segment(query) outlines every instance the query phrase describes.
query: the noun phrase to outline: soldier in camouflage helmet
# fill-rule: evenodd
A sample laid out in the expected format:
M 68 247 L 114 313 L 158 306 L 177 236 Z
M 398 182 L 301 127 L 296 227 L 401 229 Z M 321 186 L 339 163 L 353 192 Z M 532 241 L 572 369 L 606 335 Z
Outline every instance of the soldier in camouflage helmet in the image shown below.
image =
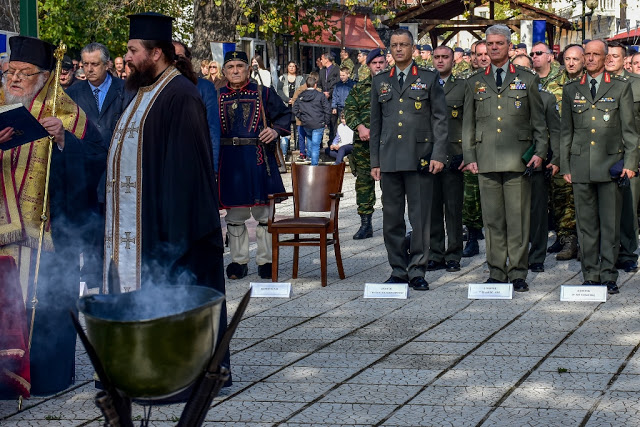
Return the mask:
M 463 77 L 469 74 L 472 70 L 470 63 L 464 60 L 463 57 L 464 53 L 464 49 L 458 47 L 454 49 L 454 60 L 455 64 L 452 71 L 454 77 Z
M 384 49 L 374 49 L 367 56 L 366 63 L 370 73 L 351 90 L 345 102 L 344 113 L 347 126 L 354 131 L 353 150 L 350 159 L 350 168 L 355 169 L 356 177 L 355 185 L 357 209 L 361 219 L 361 226 L 352 238 L 357 240 L 373 237 L 373 232 L 371 220 L 376 200 L 375 189 L 375 182 L 370 173 L 371 168 L 369 142 L 371 105 L 371 87 L 372 79 L 371 74 L 376 74 L 385 69 L 387 65 Z

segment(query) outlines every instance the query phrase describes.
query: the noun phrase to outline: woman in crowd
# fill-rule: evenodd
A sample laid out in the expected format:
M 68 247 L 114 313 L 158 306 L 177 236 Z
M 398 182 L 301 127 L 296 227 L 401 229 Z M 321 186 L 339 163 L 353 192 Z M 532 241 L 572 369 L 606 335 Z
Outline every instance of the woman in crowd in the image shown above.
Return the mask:
M 251 60 L 252 71 L 251 74 L 251 78 L 258 83 L 261 83 L 266 87 L 271 87 L 271 75 L 269 71 L 265 68 L 263 60 L 260 55 L 255 55 Z M 258 72 L 255 71 L 256 64 L 258 67 Z M 259 72 L 260 77 L 257 76 Z M 262 82 L 259 80 L 262 79 Z
M 209 68 L 209 80 L 213 82 L 215 87 L 217 90 L 226 85 L 227 81 L 225 77 L 223 76 L 221 67 L 217 61 L 213 60 L 214 61 L 210 61 L 208 68 Z
M 210 60 L 205 60 L 202 60 L 200 64 L 201 70 L 199 74 L 198 73 L 198 77 L 203 78 L 208 78 L 209 71 L 208 67 L 209 67 Z
M 290 111 L 293 101 L 293 97 L 297 89 L 302 85 L 304 81 L 303 77 L 299 73 L 299 67 L 295 61 L 289 61 L 285 72 L 278 78 L 277 92 Z M 281 137 L 281 148 L 286 159 L 289 147 L 289 136 Z M 294 138 L 294 144 L 296 133 L 295 118 L 292 113 L 292 120 L 293 130 L 291 134 Z

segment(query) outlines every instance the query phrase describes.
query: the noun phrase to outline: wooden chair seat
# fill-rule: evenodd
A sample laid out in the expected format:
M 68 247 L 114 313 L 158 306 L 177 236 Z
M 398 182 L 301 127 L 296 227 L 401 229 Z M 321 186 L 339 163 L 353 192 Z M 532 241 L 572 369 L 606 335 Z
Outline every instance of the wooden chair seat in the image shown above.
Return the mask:
M 297 278 L 300 246 L 319 246 L 320 250 L 321 278 L 321 283 L 324 288 L 327 284 L 327 246 L 333 244 L 339 276 L 341 280 L 345 278 L 340 252 L 338 222 L 339 201 L 342 196 L 341 192 L 344 175 L 345 164 L 322 166 L 301 165 L 293 162 L 291 173 L 294 192 L 273 194 L 269 195 L 270 207 L 268 229 L 272 236 L 272 281 L 277 282 L 278 278 L 279 246 L 294 246 L 292 278 Z M 276 202 L 293 195 L 294 211 L 294 217 L 275 220 Z M 308 216 L 300 216 L 300 212 L 324 212 L 329 213 L 329 217 Z M 280 234 L 294 235 L 292 239 L 280 240 Z M 308 237 L 300 238 L 300 235 L 317 234 L 320 237 Z

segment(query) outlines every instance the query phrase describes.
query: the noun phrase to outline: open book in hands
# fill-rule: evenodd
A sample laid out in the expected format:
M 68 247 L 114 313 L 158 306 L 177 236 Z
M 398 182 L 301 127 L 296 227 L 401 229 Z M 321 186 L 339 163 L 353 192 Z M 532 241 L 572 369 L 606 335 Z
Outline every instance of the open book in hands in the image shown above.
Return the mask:
M 0 150 L 7 150 L 48 136 L 49 134 L 45 129 L 31 113 L 21 104 L 13 104 L 9 105 L 0 105 L 0 130 L 10 127 L 15 130 L 10 140 L 0 144 Z

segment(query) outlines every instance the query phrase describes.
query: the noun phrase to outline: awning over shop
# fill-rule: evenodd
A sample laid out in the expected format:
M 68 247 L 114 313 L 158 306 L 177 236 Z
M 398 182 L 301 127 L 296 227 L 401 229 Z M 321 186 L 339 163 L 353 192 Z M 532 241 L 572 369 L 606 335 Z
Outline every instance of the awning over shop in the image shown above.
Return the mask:
M 330 25 L 323 29 L 321 37 L 311 40 L 302 38 L 300 42 L 317 45 L 341 47 L 343 38 L 345 47 L 353 49 L 373 49 L 384 46 L 369 17 L 362 14 L 344 14 L 344 34 L 341 32 L 343 15 L 340 11 L 332 11 L 329 20 Z
M 618 40 L 625 40 L 631 38 L 640 38 L 640 29 L 637 29 L 629 31 L 618 34 L 617 35 L 607 39 L 607 40 L 611 41 Z

